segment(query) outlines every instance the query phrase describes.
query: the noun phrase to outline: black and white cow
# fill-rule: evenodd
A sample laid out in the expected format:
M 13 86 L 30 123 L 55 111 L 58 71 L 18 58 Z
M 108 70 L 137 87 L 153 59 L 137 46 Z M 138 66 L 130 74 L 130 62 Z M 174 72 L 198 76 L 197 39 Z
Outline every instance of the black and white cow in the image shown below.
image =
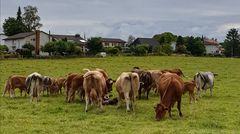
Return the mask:
M 194 82 L 195 80 L 198 96 L 199 98 L 200 96 L 200 91 L 201 89 L 206 91 L 209 87 L 210 89 L 210 93 L 212 97 L 213 88 L 214 84 L 214 76 L 217 75 L 211 72 L 197 72 L 194 77 Z
M 40 99 L 40 93 L 43 87 L 43 79 L 42 75 L 36 72 L 33 73 L 27 76 L 26 80 L 26 84 L 27 90 L 29 94 L 30 98 L 31 103 L 36 96 L 38 102 Z

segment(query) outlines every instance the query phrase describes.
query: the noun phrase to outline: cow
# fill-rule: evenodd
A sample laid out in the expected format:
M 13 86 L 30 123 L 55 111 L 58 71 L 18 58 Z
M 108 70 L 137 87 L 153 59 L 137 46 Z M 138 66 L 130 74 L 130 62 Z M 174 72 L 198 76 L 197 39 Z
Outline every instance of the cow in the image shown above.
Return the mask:
M 115 85 L 116 83 L 116 89 L 118 93 L 118 107 L 120 107 L 122 98 L 123 99 L 125 99 L 126 103 L 126 110 L 127 112 L 131 111 L 130 108 L 130 104 L 131 106 L 133 111 L 135 111 L 134 104 L 135 99 L 140 86 L 139 77 L 137 73 L 131 72 L 123 72 L 117 79 Z
M 25 82 L 26 81 L 26 77 L 25 76 L 15 75 L 11 75 L 13 76 L 9 76 L 8 80 L 6 82 L 5 89 L 2 96 L 4 96 L 6 93 L 8 91 L 11 98 L 15 97 L 15 89 L 18 88 L 20 89 L 21 97 L 22 95 L 22 91 L 26 92 L 25 93 L 25 97 L 27 93 L 26 89 L 27 89 Z
M 104 96 L 106 95 L 108 91 L 106 91 L 106 76 L 104 76 L 104 74 L 97 70 L 91 71 L 90 70 L 84 74 L 83 77 L 84 78 L 83 83 L 83 88 L 85 92 L 85 103 L 86 101 L 85 112 L 89 111 L 88 110 L 88 105 L 90 100 L 92 104 L 95 102 L 97 102 L 101 110 L 103 109 L 103 105 L 102 104 Z
M 214 83 L 214 76 L 218 75 L 211 72 L 197 72 L 194 77 L 194 80 L 196 84 L 197 92 L 199 98 L 200 96 L 200 89 L 204 90 L 206 94 L 206 91 L 209 87 L 210 89 L 210 95 L 212 96 L 213 89 Z
M 26 85 L 28 93 L 29 92 L 30 97 L 30 101 L 31 103 L 36 96 L 38 102 L 39 100 L 40 102 L 40 93 L 43 88 L 43 76 L 40 74 L 36 72 L 33 73 L 27 76 L 26 81 Z
M 83 75 L 81 74 L 77 74 L 72 80 L 70 86 L 67 98 L 67 102 L 69 103 L 73 101 L 74 101 L 75 96 L 75 92 L 77 91 L 79 95 L 80 99 L 80 100 L 84 100 L 85 93 L 83 87 Z
M 189 98 L 191 104 L 193 100 L 194 101 L 195 101 L 194 90 L 196 86 L 195 82 L 193 79 L 192 81 L 188 81 L 184 82 L 184 90 L 183 94 L 186 94 L 184 93 L 189 92 Z
M 61 77 L 56 79 L 56 83 L 58 87 L 58 91 L 59 91 L 61 95 L 62 93 L 62 88 L 66 87 L 64 85 L 64 84 L 66 80 L 66 78 Z
M 49 87 L 50 96 L 51 95 L 55 95 L 59 94 L 59 87 L 56 80 L 54 79 L 52 79 L 52 83 Z
M 65 98 L 65 102 L 68 102 L 68 97 L 70 93 L 70 88 L 72 81 L 73 78 L 79 74 L 76 73 L 69 73 L 65 81 L 65 86 L 64 90 L 65 88 L 65 93 L 66 97 Z
M 163 73 L 167 73 L 165 72 L 174 73 L 181 77 L 185 77 L 182 71 L 183 70 L 176 68 L 178 69 L 164 69 L 160 71 Z
M 149 70 L 147 71 L 151 73 L 151 77 L 153 81 L 151 87 L 155 92 L 155 93 L 159 93 L 158 89 L 157 91 L 158 88 L 157 88 L 160 76 L 164 73 L 159 70 Z
M 171 114 L 171 109 L 174 105 L 177 100 L 177 107 L 179 112 L 179 116 L 182 117 L 181 106 L 181 97 L 183 93 L 184 83 L 180 76 L 177 75 L 172 73 L 164 73 L 159 79 L 158 87 L 160 92 L 161 100 L 161 102 L 155 107 L 156 116 L 156 120 L 158 121 L 163 118 L 166 113 L 167 110 L 168 112 L 170 117 L 172 117 Z
M 43 76 L 43 95 L 45 90 L 47 91 L 47 95 L 51 94 L 50 93 L 50 87 L 53 83 L 52 77 L 51 79 L 49 76 Z
M 152 87 L 153 82 L 154 82 L 151 76 L 151 73 L 148 71 L 142 70 L 138 67 L 133 67 L 132 71 L 130 72 L 134 72 L 137 73 L 139 77 L 140 85 L 138 92 L 138 98 L 141 99 L 142 89 L 144 93 L 147 92 L 147 98 L 148 100 L 148 96 L 150 91 Z

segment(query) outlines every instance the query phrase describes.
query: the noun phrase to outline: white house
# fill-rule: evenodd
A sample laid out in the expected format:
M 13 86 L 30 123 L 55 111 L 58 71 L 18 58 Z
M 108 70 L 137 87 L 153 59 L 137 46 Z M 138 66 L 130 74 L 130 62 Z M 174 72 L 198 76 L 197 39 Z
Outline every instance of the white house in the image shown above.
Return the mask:
M 13 52 L 19 49 L 22 49 L 22 46 L 28 43 L 33 44 L 31 45 L 35 46 L 35 54 L 40 55 L 44 55 L 46 54 L 40 51 L 41 46 L 44 46 L 47 42 L 51 41 L 51 39 L 52 37 L 48 34 L 42 31 L 36 30 L 38 31 L 22 33 L 15 34 L 17 35 L 10 36 L 4 39 L 5 43 L 9 49 L 10 52 Z
M 206 50 L 206 54 L 221 54 L 222 52 L 221 47 L 217 41 L 216 39 L 204 39 L 204 43 Z
M 5 43 L 4 39 L 8 37 L 6 35 L 1 33 L 0 36 L 0 44 L 2 45 L 6 44 Z

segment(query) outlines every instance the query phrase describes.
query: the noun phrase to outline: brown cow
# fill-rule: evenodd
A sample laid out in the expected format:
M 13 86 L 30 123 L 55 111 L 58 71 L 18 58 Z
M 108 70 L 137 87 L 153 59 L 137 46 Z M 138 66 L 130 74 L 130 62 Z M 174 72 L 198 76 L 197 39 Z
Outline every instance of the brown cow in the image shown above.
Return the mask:
M 188 90 L 189 94 L 190 103 L 192 103 L 192 100 L 195 101 L 194 90 L 196 86 L 195 81 L 193 80 L 191 81 L 184 82 L 184 90 L 183 94 L 185 94 Z
M 69 73 L 65 82 L 65 92 L 66 96 L 65 101 L 68 102 L 68 99 L 70 88 L 72 81 L 73 78 L 79 74 L 75 73 Z
M 160 76 L 164 73 L 159 70 L 148 70 L 151 74 L 152 80 L 153 80 L 151 88 L 156 92 L 154 93 L 158 93 L 160 92 L 156 89 L 159 89 L 157 88 Z
M 67 102 L 71 102 L 74 101 L 75 96 L 75 92 L 77 91 L 79 95 L 81 101 L 82 100 L 83 100 L 85 95 L 83 87 L 83 75 L 79 74 L 75 76 L 75 78 L 74 76 L 70 85 L 70 88 L 68 94 Z
M 178 69 L 165 69 L 161 70 L 161 72 L 166 73 L 167 72 L 176 74 L 181 77 L 184 77 L 184 75 L 182 71 L 183 70 L 176 68 Z
M 15 89 L 18 88 L 20 89 L 21 95 L 22 97 L 22 91 L 26 92 L 25 93 L 25 97 L 27 92 L 26 89 L 27 89 L 26 85 L 25 81 L 26 83 L 26 77 L 24 76 L 17 75 L 13 75 L 11 76 L 10 76 L 6 82 L 5 89 L 2 96 L 4 96 L 7 91 L 9 92 L 11 98 L 14 97 L 15 97 Z
M 170 73 L 165 73 L 160 77 L 158 85 L 159 83 L 159 86 L 158 87 L 160 92 L 161 100 L 160 104 L 156 104 L 158 105 L 155 107 L 156 116 L 156 120 L 159 120 L 163 118 L 166 113 L 167 109 L 169 113 L 170 118 L 171 116 L 171 109 L 174 105 L 176 101 L 178 102 L 177 107 L 179 112 L 179 116 L 182 116 L 181 107 L 181 97 L 183 93 L 184 83 L 180 76 Z
M 62 88 L 66 87 L 64 85 L 64 84 L 66 80 L 66 78 L 61 77 L 56 79 L 56 83 L 58 87 L 58 91 L 59 91 L 61 95 L 62 93 Z
M 50 93 L 50 95 L 55 95 L 59 94 L 59 87 L 56 80 L 54 79 L 52 79 L 52 83 L 49 87 Z
M 103 109 L 102 103 L 103 101 L 103 97 L 107 94 L 106 87 L 106 80 L 103 74 L 103 73 L 100 72 L 95 70 L 96 71 L 89 71 L 86 73 L 84 75 L 83 87 L 85 91 L 85 103 L 86 101 L 85 112 L 89 111 L 88 110 L 88 106 L 90 99 L 93 104 L 94 101 L 98 102 L 98 104 L 100 107 L 100 109 Z

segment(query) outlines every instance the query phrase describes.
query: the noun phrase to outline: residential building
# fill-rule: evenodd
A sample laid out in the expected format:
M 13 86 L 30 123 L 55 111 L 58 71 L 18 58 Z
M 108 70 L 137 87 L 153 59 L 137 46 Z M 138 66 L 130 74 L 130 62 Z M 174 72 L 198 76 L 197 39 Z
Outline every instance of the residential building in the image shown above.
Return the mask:
M 50 35 L 42 31 L 36 30 L 37 31 L 31 32 L 20 33 L 10 36 L 6 37 L 8 38 L 2 39 L 5 41 L 5 45 L 8 47 L 10 52 L 14 52 L 19 49 L 22 49 L 23 45 L 28 44 L 28 43 L 33 45 L 35 48 L 35 54 L 38 55 L 44 55 L 46 54 L 40 51 L 41 46 L 43 46 L 52 39 Z
M 222 54 L 222 47 L 221 46 L 216 39 L 211 39 L 205 38 L 203 42 L 206 49 L 206 54 Z
M 124 47 L 126 42 L 124 40 L 115 38 L 101 38 L 101 40 L 103 47 L 116 47 L 117 46 Z
M 6 44 L 5 43 L 4 39 L 8 37 L 4 34 L 2 32 L 0 35 L 0 44 L 2 45 Z
M 134 40 L 133 43 L 129 44 L 131 45 L 135 45 L 134 46 L 142 44 L 149 45 L 149 47 L 154 47 L 160 45 L 158 41 L 156 39 L 152 38 L 138 38 Z

